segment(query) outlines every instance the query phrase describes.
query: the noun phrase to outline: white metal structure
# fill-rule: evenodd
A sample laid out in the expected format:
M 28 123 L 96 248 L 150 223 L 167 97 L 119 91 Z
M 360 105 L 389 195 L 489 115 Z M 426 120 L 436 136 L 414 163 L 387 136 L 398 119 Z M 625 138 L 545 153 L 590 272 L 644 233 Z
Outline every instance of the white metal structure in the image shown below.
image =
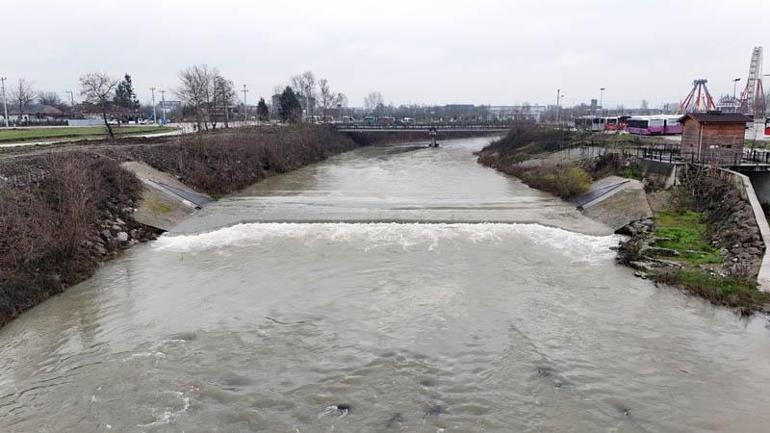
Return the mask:
M 765 109 L 765 98 L 762 77 L 763 47 L 755 47 L 752 54 L 747 82 L 746 86 L 741 95 L 741 111 L 745 114 L 760 118 L 764 115 Z

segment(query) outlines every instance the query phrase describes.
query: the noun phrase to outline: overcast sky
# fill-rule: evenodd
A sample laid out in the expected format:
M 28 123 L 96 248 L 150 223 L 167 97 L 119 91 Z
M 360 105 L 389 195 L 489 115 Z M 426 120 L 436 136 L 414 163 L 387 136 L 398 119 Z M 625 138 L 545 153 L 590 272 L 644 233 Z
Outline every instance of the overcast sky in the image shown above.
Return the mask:
M 557 88 L 562 88 L 568 106 L 599 97 L 599 87 L 606 87 L 604 106 L 637 106 L 646 98 L 652 107 L 684 98 L 694 78 L 707 78 L 714 97 L 732 90 L 732 78 L 746 79 L 752 47 L 764 44 L 770 50 L 770 0 L 528 0 L 408 0 L 290 0 L 286 1 L 236 0 L 51 0 L 21 1 L 3 0 L 0 23 L 5 39 L 0 50 L 0 74 L 11 81 L 26 77 L 37 90 L 76 91 L 78 76 L 90 71 L 105 71 L 117 77 L 130 72 L 143 102 L 149 100 L 149 87 L 175 89 L 179 70 L 201 62 L 216 67 L 239 87 L 247 83 L 250 103 L 260 96 L 269 97 L 275 85 L 288 82 L 288 77 L 309 70 L 329 80 L 334 89 L 348 94 L 351 106 L 360 106 L 366 93 L 377 90 L 391 103 L 466 103 L 504 105 L 555 102 Z

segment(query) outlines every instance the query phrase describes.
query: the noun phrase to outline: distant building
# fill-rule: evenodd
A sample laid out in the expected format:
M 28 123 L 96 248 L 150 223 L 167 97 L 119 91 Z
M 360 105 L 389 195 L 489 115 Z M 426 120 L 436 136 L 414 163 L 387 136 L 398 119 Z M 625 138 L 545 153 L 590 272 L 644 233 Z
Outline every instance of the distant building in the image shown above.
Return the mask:
M 23 114 L 19 112 L 18 107 L 8 104 L 9 121 L 20 124 L 25 123 L 42 123 L 64 119 L 68 116 L 63 111 L 53 106 L 36 104 L 25 107 Z M 0 118 L 4 119 L 1 112 L 0 114 Z
M 751 120 L 746 116 L 738 113 L 722 113 L 717 111 L 705 113 L 690 113 L 680 118 L 679 122 L 683 125 L 681 151 L 683 159 L 719 165 L 729 165 L 736 164 L 741 161 L 744 145 L 746 124 Z

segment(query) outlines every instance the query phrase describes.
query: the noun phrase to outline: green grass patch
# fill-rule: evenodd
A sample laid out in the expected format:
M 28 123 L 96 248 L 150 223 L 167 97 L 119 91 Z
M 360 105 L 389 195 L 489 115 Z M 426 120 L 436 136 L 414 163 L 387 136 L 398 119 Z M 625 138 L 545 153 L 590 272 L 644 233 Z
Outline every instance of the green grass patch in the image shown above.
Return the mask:
M 65 127 L 4 129 L 0 130 L 0 142 L 9 142 L 52 139 L 63 138 L 84 138 L 106 136 L 107 134 L 106 128 L 102 126 L 94 126 L 92 127 Z M 171 132 L 174 128 L 162 126 L 114 126 L 113 130 L 116 135 L 124 136 L 142 134 Z
M 618 175 L 625 178 L 638 180 L 641 181 L 642 179 L 642 174 L 638 172 L 639 171 L 634 168 L 636 167 L 626 167 L 618 172 Z
M 704 270 L 688 269 L 658 277 L 658 280 L 665 283 L 677 285 L 692 293 L 705 298 L 715 304 L 741 308 L 752 310 L 770 301 L 770 294 L 759 291 L 756 286 L 756 282 L 714 276 Z
M 666 212 L 662 211 L 655 214 L 656 228 L 655 233 L 656 237 L 663 238 L 654 244 L 659 247 L 677 250 L 682 254 L 673 259 L 680 261 L 685 261 L 694 265 L 703 264 L 715 264 L 722 263 L 723 259 L 718 250 L 709 244 L 707 237 L 707 229 L 702 213 L 693 211 L 677 212 Z

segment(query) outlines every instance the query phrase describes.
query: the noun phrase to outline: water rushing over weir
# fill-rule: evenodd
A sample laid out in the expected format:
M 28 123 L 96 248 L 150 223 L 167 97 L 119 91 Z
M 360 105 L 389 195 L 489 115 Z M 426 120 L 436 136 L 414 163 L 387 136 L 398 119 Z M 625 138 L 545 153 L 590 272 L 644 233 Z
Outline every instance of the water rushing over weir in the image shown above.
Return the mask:
M 765 432 L 770 419 L 770 332 L 761 318 L 742 320 L 728 311 L 633 277 L 630 270 L 614 265 L 615 236 L 561 202 L 474 163 L 473 154 L 486 140 L 461 140 L 431 150 L 396 147 L 362 149 L 286 175 L 271 178 L 238 195 L 217 202 L 154 243 L 139 246 L 105 267 L 92 279 L 40 305 L 0 331 L 0 432 L 39 432 L 331 432 L 565 432 Z

